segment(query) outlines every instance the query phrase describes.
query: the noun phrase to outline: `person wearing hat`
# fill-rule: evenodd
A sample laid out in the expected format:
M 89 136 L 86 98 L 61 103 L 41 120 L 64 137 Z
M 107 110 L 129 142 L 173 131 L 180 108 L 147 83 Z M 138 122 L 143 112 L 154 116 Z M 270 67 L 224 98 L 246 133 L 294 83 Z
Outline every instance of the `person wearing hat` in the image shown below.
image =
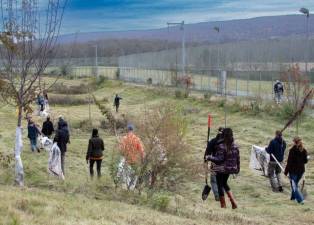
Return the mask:
M 89 139 L 88 150 L 87 148 L 86 158 L 87 164 L 89 161 L 90 175 L 92 178 L 94 175 L 94 169 L 93 171 L 94 164 L 96 161 L 97 173 L 98 179 L 101 175 L 101 165 L 103 157 L 103 152 L 105 148 L 104 147 L 104 143 L 102 139 L 100 138 L 99 137 L 98 133 L 98 129 L 93 129 L 92 133 L 92 137 Z
M 307 152 L 303 145 L 302 141 L 300 137 L 295 137 L 293 141 L 293 147 L 290 149 L 286 167 L 284 173 L 287 177 L 289 175 L 291 186 L 291 200 L 296 201 L 301 204 L 304 204 L 304 198 L 298 187 L 298 184 L 302 177 L 305 171 L 305 165 L 308 161 L 308 157 Z
M 282 163 L 284 159 L 284 155 L 286 147 L 286 143 L 283 138 L 282 136 L 282 132 L 280 131 L 276 131 L 276 135 L 274 139 L 272 140 L 271 141 L 266 149 L 266 151 L 270 156 L 270 161 L 268 167 L 268 174 L 270 181 L 271 186 L 273 191 L 275 192 L 280 191 L 278 192 L 283 192 L 283 190 L 280 173 L 284 171 L 281 171 L 281 165 L 277 165 Z
M 54 132 L 54 128 L 53 124 L 50 120 L 50 116 L 48 115 L 45 122 L 43 124 L 42 128 L 42 132 L 46 137 L 51 138 L 52 133 Z
M 142 142 L 140 138 L 134 134 L 134 127 L 131 123 L 127 126 L 128 132 L 122 139 L 120 143 L 120 149 L 122 154 L 125 158 L 128 164 L 132 165 L 133 164 L 137 164 L 143 162 L 145 154 L 144 149 Z
M 278 104 L 282 103 L 281 102 L 284 90 L 284 87 L 281 81 L 277 80 L 276 81 L 274 85 L 274 89 L 275 99 L 277 103 Z
M 208 162 L 207 158 L 211 155 L 216 155 L 217 146 L 223 142 L 223 127 L 219 127 L 218 130 L 216 137 L 215 137 L 209 141 L 208 141 L 204 156 L 204 163 L 205 163 L 204 167 L 206 171 L 207 174 L 208 170 Z M 214 166 L 215 168 L 215 163 L 211 162 L 210 169 L 210 181 L 211 187 L 213 191 L 214 196 L 216 201 L 219 201 L 219 196 L 217 183 L 216 178 L 216 174 L 213 170 Z

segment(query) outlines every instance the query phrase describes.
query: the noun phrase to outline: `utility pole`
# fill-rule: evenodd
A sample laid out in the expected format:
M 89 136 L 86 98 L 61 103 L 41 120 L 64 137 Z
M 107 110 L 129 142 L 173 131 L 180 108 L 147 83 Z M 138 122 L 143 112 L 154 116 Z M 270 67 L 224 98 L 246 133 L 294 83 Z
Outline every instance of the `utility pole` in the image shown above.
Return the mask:
M 95 47 L 95 73 L 97 80 L 99 78 L 98 69 L 98 46 L 97 45 L 93 46 Z
M 172 23 L 168 22 L 167 25 L 168 25 L 168 29 L 169 31 L 169 26 L 173 26 L 172 25 L 176 26 L 180 25 L 180 29 L 182 32 L 182 74 L 184 78 L 186 74 L 185 70 L 186 64 L 186 55 L 185 38 L 185 26 L 184 28 L 185 22 L 183 21 L 180 23 Z
M 298 11 L 302 13 L 306 16 L 306 48 L 305 55 L 307 55 L 303 58 L 305 58 L 305 71 L 307 75 L 308 73 L 308 68 L 309 52 L 309 29 L 308 27 L 309 23 L 309 19 L 310 13 L 308 9 L 306 8 L 302 8 Z

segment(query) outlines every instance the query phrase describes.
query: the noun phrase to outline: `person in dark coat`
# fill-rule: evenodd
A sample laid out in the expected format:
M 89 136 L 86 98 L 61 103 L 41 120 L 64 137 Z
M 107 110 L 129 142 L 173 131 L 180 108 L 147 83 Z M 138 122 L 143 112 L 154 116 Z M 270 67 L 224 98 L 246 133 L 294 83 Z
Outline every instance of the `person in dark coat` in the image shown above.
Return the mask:
M 37 102 L 40 107 L 40 111 L 44 111 L 44 98 L 42 94 L 40 94 L 42 93 L 38 94 L 37 98 Z
M 53 124 L 50 120 L 50 116 L 47 116 L 47 118 L 45 122 L 43 123 L 42 132 L 43 134 L 49 138 L 50 138 L 53 132 L 54 132 L 54 128 Z
M 89 161 L 90 169 L 90 176 L 93 177 L 94 175 L 94 171 L 93 169 L 95 161 L 97 166 L 97 171 L 98 179 L 101 175 L 101 165 L 103 157 L 103 152 L 105 148 L 104 147 L 104 143 L 102 139 L 100 137 L 99 139 L 98 131 L 97 129 L 93 129 L 91 139 L 89 139 L 88 150 L 87 148 L 86 158 L 87 164 Z
M 223 132 L 223 143 L 219 144 L 217 151 L 215 156 L 211 155 L 206 158 L 216 164 L 214 168 L 216 175 L 217 182 L 221 208 L 226 208 L 225 198 L 224 195 L 224 191 L 226 192 L 232 205 L 232 208 L 235 209 L 237 208 L 237 204 L 234 197 L 228 184 L 228 179 L 231 174 L 238 174 L 240 170 L 240 157 L 239 150 L 238 146 L 234 143 L 233 132 L 231 128 L 225 128 Z
M 284 173 L 286 176 L 289 175 L 291 186 L 291 200 L 296 200 L 299 204 L 304 204 L 304 198 L 298 187 L 298 184 L 302 177 L 305 171 L 305 165 L 308 161 L 308 157 L 307 152 L 303 145 L 301 138 L 297 137 L 295 137 L 293 141 L 294 143 L 293 147 L 290 149 L 286 167 Z
M 36 149 L 39 153 L 40 151 L 40 150 L 37 146 L 37 140 L 38 136 L 40 133 L 40 132 L 36 125 L 33 121 L 33 120 L 30 119 L 28 125 L 28 138 L 30 139 L 31 149 L 33 153 Z
M 284 87 L 281 81 L 277 80 L 275 84 L 274 85 L 274 89 L 275 97 L 277 104 L 280 104 L 281 102 L 284 91 Z
M 64 175 L 65 173 L 64 165 L 65 163 L 65 154 L 67 150 L 67 144 L 70 143 L 70 138 L 68 128 L 66 123 L 61 123 L 59 127 L 58 125 L 58 129 L 56 132 L 55 139 L 54 137 L 54 142 L 56 142 L 61 152 L 61 167 Z
M 204 156 L 204 159 L 206 174 L 208 170 L 208 162 L 207 157 L 211 155 L 215 156 L 218 145 L 222 143 L 223 141 L 223 128 L 221 127 L 219 127 L 218 132 L 215 138 L 211 139 L 212 140 L 208 141 Z M 212 162 L 210 166 L 210 181 L 211 187 L 213 191 L 214 196 L 216 201 L 219 201 L 219 195 L 216 177 L 216 173 L 213 170 L 215 164 Z
M 276 135 L 274 139 L 272 140 L 271 141 L 266 149 L 266 151 L 270 156 L 270 161 L 268 167 L 268 174 L 270 181 L 271 186 L 273 191 L 275 192 L 280 191 L 278 192 L 283 192 L 283 189 L 281 179 L 281 168 L 276 161 L 277 160 L 281 165 L 284 159 L 284 155 L 286 147 L 286 143 L 283 138 L 282 135 L 281 131 L 276 131 Z
M 114 105 L 116 109 L 117 114 L 119 109 L 120 104 L 120 100 L 122 100 L 122 99 L 117 93 L 114 100 Z

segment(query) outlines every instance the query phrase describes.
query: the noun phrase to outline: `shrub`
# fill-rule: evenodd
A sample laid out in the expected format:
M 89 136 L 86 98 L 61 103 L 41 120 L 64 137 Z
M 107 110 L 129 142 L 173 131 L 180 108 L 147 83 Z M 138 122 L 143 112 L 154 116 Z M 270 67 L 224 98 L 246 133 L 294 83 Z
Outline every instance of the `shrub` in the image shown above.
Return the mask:
M 204 99 L 210 100 L 210 99 L 213 95 L 213 93 L 211 92 L 205 92 L 204 95 Z
M 154 107 L 152 110 L 144 112 L 146 113 L 137 124 L 138 129 L 138 133 L 140 136 L 145 147 L 146 158 L 144 163 L 140 167 L 138 176 L 141 177 L 149 173 L 150 175 L 150 181 L 142 184 L 144 186 L 164 188 L 175 190 L 175 185 L 186 175 L 187 169 L 187 154 L 188 148 L 184 140 L 187 128 L 187 123 L 182 114 L 182 109 L 174 106 L 168 102 Z
M 85 94 L 89 92 L 89 90 L 90 86 L 86 84 L 82 84 L 74 86 L 69 86 L 65 85 L 62 83 L 56 83 L 56 84 L 52 86 L 51 92 L 61 94 L 73 95 L 80 94 Z
M 179 89 L 175 91 L 175 97 L 180 99 L 181 97 L 182 99 L 184 94 L 183 91 Z
M 11 164 L 14 160 L 13 155 L 5 155 L 5 154 L 0 152 L 0 167 L 5 168 L 9 168 Z
M 167 207 L 169 206 L 170 200 L 169 196 L 166 195 L 161 193 L 155 193 L 152 198 L 151 201 L 152 208 L 156 209 L 160 211 L 166 211 Z
M 50 95 L 49 98 L 49 104 L 54 105 L 82 105 L 89 104 L 90 101 L 94 102 L 93 101 L 93 99 L 89 100 L 89 98 L 84 97 L 80 97 L 73 95 Z
M 85 120 L 80 121 L 77 123 L 72 123 L 72 127 L 70 128 L 79 129 L 83 131 L 86 131 L 91 132 L 91 131 L 93 128 L 93 126 L 90 120 L 89 119 L 85 119 Z
M 146 82 L 147 84 L 151 85 L 153 83 L 152 78 L 148 78 Z
M 295 113 L 295 109 L 294 106 L 288 103 L 285 103 L 280 106 L 282 107 L 277 108 L 276 114 L 280 119 L 287 120 L 291 118 L 294 114 Z
M 60 67 L 60 74 L 63 76 L 67 76 L 71 74 L 72 72 L 72 67 L 69 65 L 63 65 L 61 66 Z

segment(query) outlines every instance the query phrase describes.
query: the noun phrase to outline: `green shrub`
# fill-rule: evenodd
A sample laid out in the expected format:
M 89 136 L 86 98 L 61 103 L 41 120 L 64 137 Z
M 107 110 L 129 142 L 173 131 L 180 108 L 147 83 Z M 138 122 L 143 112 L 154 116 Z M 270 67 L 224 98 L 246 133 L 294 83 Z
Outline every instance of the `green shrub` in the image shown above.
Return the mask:
M 175 97 L 180 99 L 183 98 L 184 94 L 185 93 L 181 90 L 179 89 L 175 91 Z
M 151 85 L 153 82 L 152 78 L 148 78 L 146 82 L 147 84 Z
M 288 103 L 285 103 L 280 106 L 280 107 L 276 109 L 277 111 L 276 115 L 282 119 L 287 120 L 289 119 L 294 115 L 295 111 L 294 106 Z
M 170 200 L 169 196 L 166 195 L 162 193 L 158 193 L 154 194 L 151 200 L 151 202 L 152 208 L 156 209 L 160 211 L 166 211 L 167 207 L 169 206 Z
M 210 100 L 210 99 L 213 95 L 213 93 L 209 92 L 205 92 L 204 95 L 204 99 Z

